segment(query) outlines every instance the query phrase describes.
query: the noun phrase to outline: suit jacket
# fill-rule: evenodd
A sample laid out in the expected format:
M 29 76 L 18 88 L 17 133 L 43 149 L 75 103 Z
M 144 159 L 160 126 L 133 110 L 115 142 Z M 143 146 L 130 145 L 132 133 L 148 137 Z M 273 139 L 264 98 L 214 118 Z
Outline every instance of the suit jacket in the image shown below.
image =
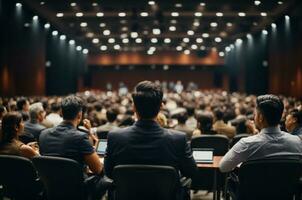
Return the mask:
M 31 135 L 33 135 L 36 141 L 38 141 L 39 137 L 40 134 L 42 130 L 46 129 L 46 127 L 38 123 L 33 123 L 29 121 L 25 122 L 24 130 L 26 136 L 26 134 Z
M 122 129 L 116 129 L 110 132 L 108 136 L 108 142 L 104 160 L 105 173 L 108 177 L 112 177 L 113 168 L 118 165 L 125 164 L 134 164 L 157 165 L 164 165 L 171 166 L 180 171 L 182 175 L 189 177 L 193 177 L 197 169 L 196 164 L 193 158 L 191 149 L 186 140 L 186 136 L 184 133 L 172 130 L 162 128 L 154 120 L 139 120 L 132 126 Z

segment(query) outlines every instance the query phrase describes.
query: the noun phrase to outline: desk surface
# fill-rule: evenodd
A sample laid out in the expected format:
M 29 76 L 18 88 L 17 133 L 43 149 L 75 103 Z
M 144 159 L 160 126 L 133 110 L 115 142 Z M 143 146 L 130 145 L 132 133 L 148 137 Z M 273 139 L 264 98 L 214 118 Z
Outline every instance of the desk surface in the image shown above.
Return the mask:
M 222 156 L 214 156 L 213 161 L 213 163 L 209 164 L 200 164 L 202 163 L 197 164 L 198 168 L 219 168 L 219 164 L 220 160 L 224 157 Z

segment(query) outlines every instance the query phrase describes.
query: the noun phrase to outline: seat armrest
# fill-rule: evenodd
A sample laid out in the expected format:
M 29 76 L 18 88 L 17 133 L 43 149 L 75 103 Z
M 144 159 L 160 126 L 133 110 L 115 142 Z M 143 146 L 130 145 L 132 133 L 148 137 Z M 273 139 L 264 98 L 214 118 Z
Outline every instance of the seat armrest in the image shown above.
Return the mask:
M 192 179 L 190 178 L 184 177 L 183 176 L 180 180 L 181 187 L 185 187 L 190 188 L 191 187 Z

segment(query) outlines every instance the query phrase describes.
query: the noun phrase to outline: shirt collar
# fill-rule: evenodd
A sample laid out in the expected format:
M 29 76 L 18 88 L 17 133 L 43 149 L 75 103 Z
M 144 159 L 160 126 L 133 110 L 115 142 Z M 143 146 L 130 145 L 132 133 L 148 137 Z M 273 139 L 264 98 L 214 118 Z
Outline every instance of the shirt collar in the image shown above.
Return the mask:
M 134 125 L 139 127 L 148 128 L 160 128 L 160 126 L 156 121 L 152 120 L 138 120 Z
M 260 134 L 277 134 L 281 133 L 281 130 L 279 126 L 275 126 L 271 127 L 263 128 L 260 132 Z

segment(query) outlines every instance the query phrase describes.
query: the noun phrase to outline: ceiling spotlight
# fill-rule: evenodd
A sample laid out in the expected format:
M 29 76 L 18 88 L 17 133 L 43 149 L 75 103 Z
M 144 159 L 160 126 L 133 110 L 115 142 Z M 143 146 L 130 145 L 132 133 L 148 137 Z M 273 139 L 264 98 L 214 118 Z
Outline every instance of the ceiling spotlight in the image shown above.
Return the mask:
M 222 57 L 226 56 L 225 55 L 225 53 L 223 52 L 219 52 L 219 56 Z
M 266 30 L 262 30 L 262 34 L 267 35 L 268 35 L 268 31 Z
M 203 41 L 203 39 L 201 38 L 197 38 L 196 41 L 198 43 L 202 43 Z
M 182 51 L 183 47 L 181 46 L 177 46 L 176 49 L 178 51 Z
M 103 33 L 103 35 L 110 35 L 111 31 L 110 33 L 110 30 L 104 30 Z
M 285 19 L 288 20 L 291 18 L 287 15 L 285 15 Z
M 147 53 L 149 55 L 153 55 L 154 53 L 154 51 L 152 51 L 148 50 Z
M 142 17 L 147 17 L 149 15 L 148 12 L 141 12 L 140 15 Z
M 50 28 L 50 24 L 48 23 L 47 22 L 44 26 L 44 28 L 49 29 Z
M 209 36 L 209 34 L 207 33 L 203 33 L 202 36 L 204 38 L 208 38 Z
M 193 27 L 194 26 L 198 27 L 200 24 L 198 21 L 196 21 L 193 23 Z
M 36 16 L 33 16 L 33 20 L 38 20 L 38 16 L 34 15 Z
M 81 46 L 77 46 L 76 49 L 77 51 L 81 51 L 82 49 L 82 47 Z
M 184 51 L 184 54 L 189 55 L 190 53 L 190 49 L 189 51 L 188 49 Z
M 92 6 L 96 7 L 97 5 L 98 7 L 98 3 L 94 2 L 93 4 L 92 2 Z
M 157 28 L 155 29 L 152 30 L 152 31 L 154 35 L 159 35 L 161 32 L 161 30 Z
M 59 17 L 63 17 L 65 15 L 62 13 L 57 13 L 56 16 Z
M 247 16 L 246 15 L 246 13 L 242 12 L 240 12 L 239 11 L 238 16 L 243 17 Z
M 123 40 L 122 38 L 122 43 L 125 43 L 123 44 L 129 43 L 129 39 L 128 38 L 124 38 Z
M 223 15 L 223 13 L 219 12 L 217 12 L 216 15 L 218 17 L 222 17 Z
M 131 32 L 130 36 L 132 37 L 130 38 L 137 38 L 138 37 L 138 33 L 136 32 Z
M 148 4 L 151 5 L 155 5 L 155 1 L 149 1 Z
M 122 38 L 127 38 L 128 37 L 127 33 L 124 33 L 119 36 Z
M 158 39 L 156 38 L 152 38 L 151 41 L 153 43 L 157 43 L 158 41 Z
M 104 23 L 100 23 L 100 25 L 99 26 L 103 28 L 104 27 L 107 25 Z
M 201 46 L 200 49 L 200 50 L 204 50 L 202 51 L 206 50 L 206 47 L 205 46 Z
M 201 1 L 200 6 L 205 6 L 206 5 L 203 1 L 202 3 Z
M 183 6 L 182 5 L 181 3 L 177 3 L 176 5 L 175 3 L 175 7 L 179 8 Z
M 267 13 L 265 12 L 261 12 L 261 16 L 266 17 L 267 15 Z
M 183 38 L 183 42 L 188 43 L 190 42 L 190 39 L 188 38 Z
M 278 4 L 281 5 L 284 3 L 282 1 L 278 1 Z
M 193 30 L 189 30 L 188 29 L 187 34 L 192 36 L 193 34 L 194 36 L 194 31 Z
M 57 36 L 58 35 L 58 31 L 53 31 L 52 34 L 53 36 Z
M 172 19 L 170 22 L 173 24 L 176 24 L 177 22 L 177 20 L 176 19 Z
M 101 45 L 100 48 L 101 51 L 105 51 L 109 48 L 105 45 Z
M 171 39 L 169 38 L 165 38 L 164 41 L 164 43 L 171 43 Z
M 142 39 L 140 38 L 136 38 L 135 41 L 137 43 L 142 43 Z
M 121 17 L 125 17 L 126 15 L 126 13 L 125 12 L 122 12 L 118 13 L 118 16 Z
M 17 6 L 15 7 L 21 8 L 23 6 L 21 5 L 23 4 L 19 3 L 14 4 Z
M 257 0 L 255 0 L 254 3 L 257 7 L 258 6 L 261 4 L 261 1 Z
M 176 27 L 174 26 L 170 26 L 169 29 L 169 31 L 176 31 Z
M 98 17 L 103 17 L 104 15 L 104 13 L 103 12 L 99 12 L 95 15 Z
M 217 27 L 218 25 L 218 23 L 214 22 L 210 23 L 210 26 L 213 27 Z
M 42 1 L 41 0 L 40 5 L 44 5 L 45 3 L 46 2 Z
M 191 45 L 191 47 L 194 51 L 195 50 L 198 48 L 196 44 L 192 44 L 194 45 Z
M 223 40 L 219 37 L 216 37 L 215 40 L 215 42 L 219 43 Z
M 247 37 L 248 39 L 252 39 L 252 35 L 249 33 L 248 32 Z
M 227 52 L 231 51 L 231 48 L 227 46 L 225 49 Z
M 153 46 L 152 46 L 148 49 L 151 51 L 155 51 L 157 49 Z
M 200 12 L 196 12 L 193 14 L 197 17 L 201 17 L 203 14 Z
M 173 17 L 178 17 L 179 15 L 179 13 L 177 12 L 172 12 L 171 15 Z
M 89 31 L 86 35 L 86 37 L 91 38 L 94 36 L 94 33 L 90 32 Z
M 77 12 L 76 15 L 76 17 L 82 17 L 83 15 L 83 13 L 81 12 Z
M 77 4 L 74 2 L 70 4 L 72 7 L 75 7 Z
M 86 54 L 88 54 L 89 53 L 88 49 L 83 49 L 83 53 Z
M 99 39 L 98 38 L 94 38 L 92 41 L 92 43 L 97 44 L 99 43 Z
M 66 38 L 66 36 L 65 35 L 61 35 L 60 38 L 60 40 L 65 40 Z
M 87 27 L 87 23 L 85 22 L 81 22 L 80 25 L 82 27 Z
M 276 28 L 277 27 L 276 23 L 272 23 L 271 26 L 272 28 Z
M 128 31 L 128 27 L 125 26 L 124 28 L 123 26 L 121 30 L 124 31 Z
M 69 43 L 70 45 L 74 45 L 75 44 L 75 40 L 70 40 Z
M 108 43 L 115 43 L 115 39 L 113 38 L 109 38 L 108 41 Z
M 121 48 L 119 44 L 115 44 L 117 45 L 114 45 L 114 49 L 116 50 L 120 50 L 120 48 Z
M 236 40 L 236 44 L 242 44 L 243 40 L 239 38 L 239 39 Z
M 230 22 L 228 22 L 227 25 L 228 27 L 232 27 L 234 25 Z

